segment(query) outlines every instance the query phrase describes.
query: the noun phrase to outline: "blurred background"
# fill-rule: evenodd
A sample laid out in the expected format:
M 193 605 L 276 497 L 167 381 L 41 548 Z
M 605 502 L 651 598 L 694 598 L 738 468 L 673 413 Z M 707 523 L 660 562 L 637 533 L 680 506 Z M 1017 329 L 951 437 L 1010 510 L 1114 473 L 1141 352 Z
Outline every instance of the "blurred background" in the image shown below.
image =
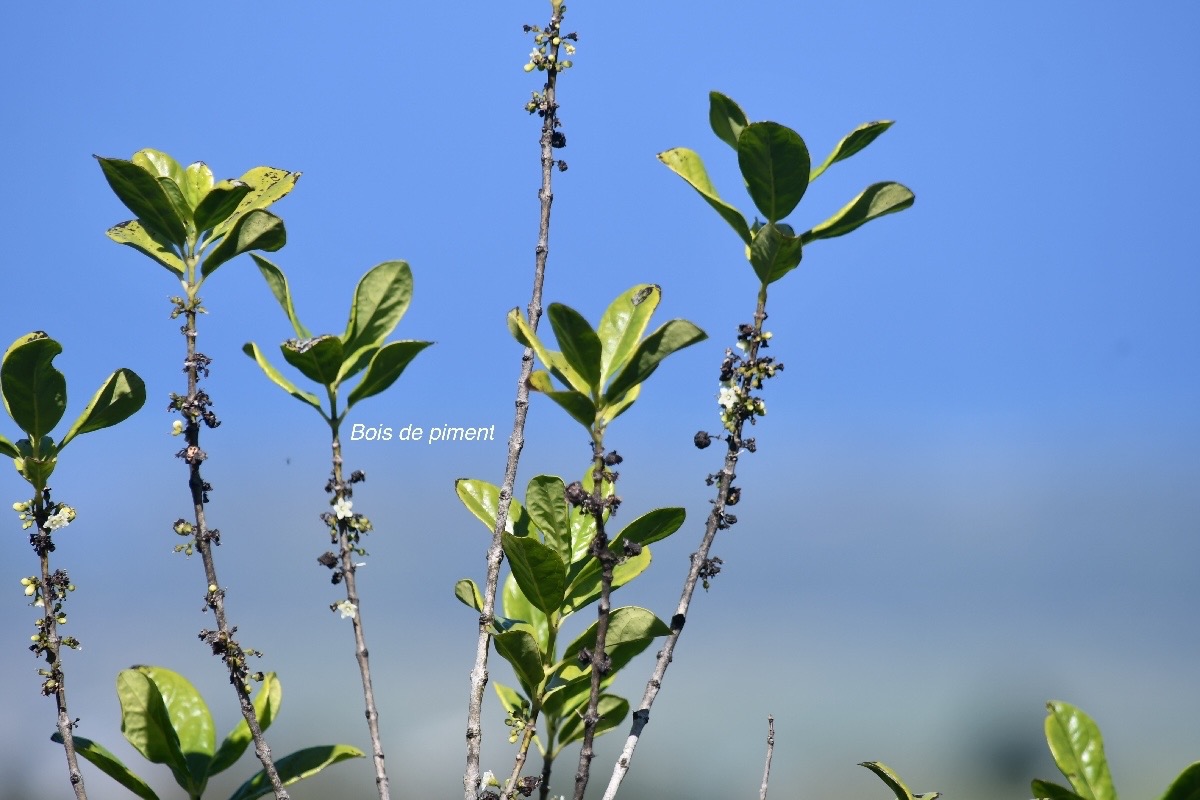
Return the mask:
M 654 549 L 655 565 L 615 598 L 670 617 L 701 529 L 720 453 L 691 446 L 697 429 L 719 430 L 715 396 L 720 355 L 753 311 L 755 282 L 734 234 L 654 153 L 680 145 L 700 151 L 725 198 L 748 209 L 733 155 L 707 128 L 708 91 L 729 93 L 753 120 L 775 119 L 800 131 L 817 160 L 860 122 L 895 118 L 894 129 L 814 184 L 793 221 L 808 228 L 876 180 L 901 180 L 918 194 L 915 208 L 807 249 L 802 266 L 770 290 L 772 352 L 787 368 L 768 388 L 757 453 L 741 462 L 739 524 L 716 541 L 725 569 L 698 598 L 635 760 L 626 797 L 754 797 L 761 775 L 767 714 L 777 717 L 772 797 L 890 796 L 857 761 L 884 760 L 915 789 L 961 798 L 1028 798 L 1030 778 L 1058 778 L 1041 736 L 1045 701 L 1058 698 L 1084 707 L 1102 726 L 1116 784 L 1126 797 L 1155 796 L 1200 753 L 1197 610 L 1200 605 L 1200 280 L 1195 249 L 1200 11 L 1190 3 L 699 3 L 571 5 L 565 27 L 580 34 L 574 68 L 559 82 L 569 171 L 557 177 L 546 300 L 568 302 L 594 321 L 614 296 L 639 281 L 663 286 L 658 322 L 686 316 L 712 337 L 670 359 L 607 439 L 623 456 L 621 521 L 662 505 L 686 506 L 690 522 Z M 537 222 L 538 120 L 521 109 L 542 81 L 521 71 L 532 43 L 521 24 L 546 24 L 548 3 L 303 4 L 299 3 L 9 5 L 0 28 L 4 80 L 3 343 L 40 328 L 61 341 L 72 420 L 108 373 L 127 365 L 147 380 L 147 407 L 122 426 L 79 439 L 54 474 L 55 496 L 79 510 L 52 558 L 76 583 L 67 631 L 85 644 L 64 661 L 78 734 L 103 742 L 167 797 L 179 796 L 166 769 L 145 764 L 120 736 L 115 673 L 142 662 L 183 671 L 209 699 L 222 734 L 239 719 L 220 665 L 197 639 L 205 588 L 199 563 L 171 553 L 188 502 L 166 397 L 182 388 L 182 341 L 168 312 L 177 281 L 142 255 L 107 241 L 103 231 L 128 217 L 92 159 L 154 147 L 232 178 L 261 163 L 305 173 L 294 193 L 272 208 L 287 222 L 289 245 L 271 258 L 289 274 L 301 318 L 316 331 L 341 332 L 355 281 L 376 262 L 403 257 L 415 271 L 415 300 L 396 337 L 435 340 L 390 392 L 356 407 L 351 423 L 497 426 L 494 443 L 348 442 L 347 467 L 368 473 L 354 503 L 376 523 L 360 584 L 393 786 L 398 796 L 461 797 L 466 707 L 477 617 L 452 597 L 457 578 L 483 579 L 488 533 L 454 498 L 455 477 L 501 480 L 520 352 L 505 330 L 504 313 L 528 302 Z M 325 549 L 326 430 L 317 415 L 270 384 L 239 348 L 252 339 L 271 353 L 292 331 L 249 259 L 226 264 L 205 288 L 200 348 L 214 359 L 208 389 L 223 425 L 205 436 L 220 575 L 239 635 L 283 681 L 283 714 L 267 736 L 276 754 L 324 742 L 368 746 L 349 624 L 327 610 L 341 596 L 314 558 Z M 9 800 L 71 796 L 52 712 L 26 647 L 35 616 L 17 582 L 37 565 L 14 513 L 0 542 L 0 681 L 0 795 Z M 585 435 L 555 407 L 534 397 L 518 485 L 538 474 L 581 475 L 589 453 Z M 292 788 L 296 799 L 374 796 L 370 765 L 354 761 Z M 501 711 L 489 689 L 483 766 L 501 774 L 512 763 Z M 625 730 L 600 741 L 592 793 L 599 797 Z M 617 685 L 636 704 L 652 666 L 647 653 Z M 89 764 L 83 767 L 93 800 L 129 796 Z M 250 754 L 209 791 L 225 797 L 258 767 Z M 3 466 L 4 504 L 25 498 L 25 483 Z M 574 756 L 560 760 L 552 789 L 569 793 Z M 511 681 L 506 665 L 493 657 L 492 680 Z

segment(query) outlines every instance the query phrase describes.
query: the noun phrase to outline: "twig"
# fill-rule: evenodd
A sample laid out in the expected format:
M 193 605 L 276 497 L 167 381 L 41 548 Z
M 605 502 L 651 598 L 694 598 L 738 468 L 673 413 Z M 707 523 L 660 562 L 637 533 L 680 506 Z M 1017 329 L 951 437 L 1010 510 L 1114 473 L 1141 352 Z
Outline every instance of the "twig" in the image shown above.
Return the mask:
M 534 356 L 532 348 L 526 347 L 522 354 L 516 397 L 513 428 L 509 440 L 505 472 L 499 495 L 495 529 L 486 557 L 487 576 L 483 594 L 483 609 L 480 614 L 474 667 L 470 673 L 471 687 L 466 735 L 467 757 L 464 775 L 464 800 L 476 800 L 480 784 L 481 719 L 483 695 L 488 678 L 487 663 L 503 551 L 502 545 L 521 452 L 524 444 L 524 430 L 529 404 L 529 378 L 532 373 Z M 540 210 L 538 241 L 535 250 L 535 268 L 531 298 L 527 308 L 529 327 L 536 332 L 542 313 L 542 292 L 549 245 L 550 214 L 553 201 L 552 177 L 556 162 L 553 151 L 558 127 L 556 92 L 557 69 L 549 69 L 538 110 L 543 119 L 540 139 L 542 178 L 539 192 Z M 561 6 L 555 5 L 549 28 L 557 33 L 562 16 Z M 514 773 L 519 775 L 526 751 L 520 751 Z
M 707 581 L 719 568 L 709 556 L 717 531 L 731 526 L 737 520 L 725 512 L 726 507 L 737 495 L 730 492 L 741 450 L 752 445 L 754 440 L 743 440 L 743 428 L 747 419 L 753 419 L 752 413 L 739 413 L 733 419 L 732 430 L 726 438 L 728 446 L 722 469 L 716 482 L 717 491 L 699 548 L 691 557 L 691 564 L 676 611 L 670 622 L 671 631 L 658 655 L 652 675 L 647 684 L 640 706 L 634 713 L 630 733 L 615 766 L 602 800 L 614 800 L 629 768 L 641 734 L 650 717 L 650 711 L 672 658 L 674 650 L 685 624 L 688 610 L 698 581 L 703 577 L 707 589 Z M 764 289 L 759 294 L 753 325 L 749 331 L 739 333 L 739 339 L 746 342 L 746 365 L 757 364 L 758 352 L 763 343 L 762 325 L 766 318 L 766 294 Z M 743 398 L 750 398 L 750 391 L 761 386 L 761 379 L 756 384 L 754 371 L 748 370 L 740 376 L 738 383 Z M 731 359 L 727 353 L 726 364 Z
M 760 800 L 767 800 L 769 778 L 775 740 L 774 725 L 774 719 L 773 715 L 768 715 L 768 726 L 767 749 L 763 778 L 760 790 Z

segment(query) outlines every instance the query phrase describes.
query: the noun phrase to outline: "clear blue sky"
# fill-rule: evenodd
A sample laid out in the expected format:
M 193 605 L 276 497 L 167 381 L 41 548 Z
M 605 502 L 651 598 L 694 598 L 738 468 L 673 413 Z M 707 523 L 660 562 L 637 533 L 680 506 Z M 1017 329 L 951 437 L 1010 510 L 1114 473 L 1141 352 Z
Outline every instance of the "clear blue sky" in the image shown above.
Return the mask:
M 664 287 L 660 318 L 689 317 L 713 337 L 668 362 L 609 435 L 621 452 L 628 517 L 658 505 L 686 505 L 691 523 L 656 550 L 656 566 L 620 598 L 669 616 L 708 502 L 702 479 L 717 463 L 688 444 L 697 428 L 719 428 L 713 399 L 720 352 L 752 310 L 754 284 L 735 235 L 653 155 L 676 145 L 699 150 L 725 196 L 747 208 L 730 153 L 707 129 L 707 92 L 717 88 L 738 100 L 750 116 L 796 127 L 818 158 L 859 122 L 895 118 L 896 126 L 862 154 L 829 170 L 802 204 L 798 222 L 814 224 L 874 180 L 901 180 L 918 194 L 915 207 L 842 239 L 816 243 L 771 296 L 775 354 L 788 368 L 769 388 L 758 454 L 743 464 L 741 523 L 716 545 L 727 569 L 698 601 L 633 770 L 641 790 L 664 798 L 750 794 L 759 783 L 765 714 L 778 717 L 775 781 L 781 796 L 886 792 L 856 761 L 885 760 L 919 789 L 965 797 L 1026 796 L 1028 777 L 1055 777 L 1038 741 L 1044 700 L 1080 703 L 1102 724 L 1120 790 L 1155 794 L 1198 753 L 1195 618 L 1200 602 L 1200 284 L 1195 245 L 1200 14 L 1191 3 L 918 3 L 574 3 L 567 18 L 581 43 L 560 92 L 570 171 L 557 177 L 547 299 L 567 302 L 594 319 L 616 293 L 645 280 Z M 531 45 L 520 24 L 546 22 L 548 3 L 379 4 L 251 3 L 9 6 L 0 25 L 5 167 L 1 340 L 44 328 L 64 344 L 72 416 L 111 370 L 126 365 L 145 377 L 151 400 L 129 423 L 72 444 L 55 475 L 55 492 L 80 510 L 53 557 L 80 585 L 68 609 L 85 649 L 65 662 L 80 730 L 142 767 L 120 736 L 114 674 L 135 662 L 183 670 L 209 695 L 223 730 L 236 718 L 218 667 L 194 636 L 203 624 L 201 567 L 169 552 L 187 501 L 165 398 L 181 388 L 182 344 L 165 299 L 179 288 L 165 271 L 103 233 L 127 217 L 92 159 L 154 147 L 232 178 L 261 163 L 305 173 L 294 193 L 277 205 L 290 243 L 273 258 L 290 276 L 302 319 L 314 330 L 341 331 L 355 281 L 379 260 L 406 258 L 415 272 L 415 300 L 396 336 L 436 340 L 390 393 L 359 406 L 363 424 L 510 425 L 519 351 L 503 327 L 506 310 L 527 303 L 536 233 L 537 125 L 521 108 L 541 82 L 520 70 Z M 224 425 L 207 437 L 221 572 L 234 622 L 282 679 L 288 701 L 271 741 L 277 753 L 327 740 L 366 745 L 348 627 L 324 608 L 338 597 L 318 567 L 328 450 L 316 415 L 265 381 L 239 347 L 251 339 L 273 352 L 291 330 L 248 259 L 225 265 L 206 289 L 201 349 L 215 359 L 209 387 Z M 370 476 L 354 500 L 377 523 L 363 589 L 392 768 L 415 796 L 459 792 L 474 617 L 450 593 L 457 577 L 482 578 L 486 533 L 455 501 L 454 477 L 501 478 L 504 444 L 352 444 L 346 460 Z M 0 734 L 0 787 L 65 797 L 61 752 L 48 742 L 53 720 L 25 646 L 33 618 L 16 584 L 36 563 L 14 516 L 1 540 L 0 671 L 8 702 Z M 535 397 L 521 476 L 581 473 L 588 449 L 575 424 Z M 293 792 L 298 799 L 326 796 L 344 784 L 369 797 L 370 768 L 354 763 Z M 493 707 L 484 765 L 500 772 L 510 753 Z M 112 782 L 88 769 L 92 798 L 123 797 Z M 631 666 L 624 693 L 638 698 L 650 666 Z M 0 472 L 7 503 L 25 495 L 17 474 Z M 147 766 L 142 772 L 165 793 L 171 778 Z M 596 767 L 611 769 L 612 736 Z

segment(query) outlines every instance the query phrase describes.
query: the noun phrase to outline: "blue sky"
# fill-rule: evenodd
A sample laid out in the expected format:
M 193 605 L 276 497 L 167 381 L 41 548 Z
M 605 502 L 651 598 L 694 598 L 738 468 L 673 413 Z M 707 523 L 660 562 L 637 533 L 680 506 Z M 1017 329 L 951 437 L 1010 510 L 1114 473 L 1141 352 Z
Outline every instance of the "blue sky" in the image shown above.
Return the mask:
M 1200 276 L 1192 243 L 1200 165 L 1193 152 L 1200 15 L 1191 4 L 1068 3 L 703 3 L 628 8 L 577 2 L 567 16 L 580 48 L 560 87 L 569 172 L 558 175 L 546 295 L 596 318 L 613 296 L 639 281 L 663 286 L 659 320 L 685 316 L 713 338 L 671 359 L 608 436 L 621 453 L 627 517 L 660 505 L 685 505 L 691 522 L 656 549 L 656 565 L 621 598 L 669 615 L 708 503 L 703 478 L 717 463 L 689 445 L 697 428 L 716 429 L 715 381 L 721 351 L 753 309 L 754 280 L 731 230 L 653 156 L 676 145 L 700 151 L 724 196 L 748 209 L 731 154 L 707 129 L 707 92 L 725 91 L 750 115 L 794 126 L 819 158 L 847 131 L 872 118 L 898 121 L 877 143 L 814 183 L 796 219 L 811 226 L 874 180 L 900 180 L 917 192 L 916 206 L 844 238 L 810 245 L 800 268 L 772 288 L 770 330 L 786 372 L 768 388 L 759 453 L 742 464 L 741 523 L 716 545 L 727 568 L 697 603 L 632 773 L 643 793 L 752 792 L 760 775 L 764 716 L 777 716 L 776 781 L 782 792 L 883 792 L 856 761 L 885 760 L 915 786 L 964 797 L 1025 796 L 1028 777 L 1054 777 L 1038 742 L 1044 700 L 1075 701 L 1100 720 L 1122 792 L 1157 792 L 1197 754 L 1194 613 L 1200 602 L 1200 421 Z M 2 340 L 43 328 L 61 341 L 73 415 L 112 369 L 128 365 L 147 379 L 148 407 L 120 428 L 84 437 L 64 455 L 53 486 L 80 514 L 53 556 L 79 584 L 68 611 L 85 651 L 66 660 L 73 709 L 90 735 L 137 763 L 121 740 L 113 677 L 134 662 L 183 670 L 208 694 L 223 728 L 235 721 L 218 666 L 195 639 L 203 590 L 199 566 L 171 553 L 170 524 L 187 506 L 165 396 L 181 389 L 182 345 L 165 299 L 178 288 L 165 271 L 103 233 L 127 217 L 92 159 L 154 147 L 232 178 L 261 163 L 305 173 L 293 194 L 278 204 L 290 243 L 272 258 L 289 274 L 302 320 L 313 330 L 341 331 L 355 281 L 376 262 L 403 257 L 415 272 L 415 299 L 396 336 L 436 341 L 388 394 L 359 405 L 354 423 L 509 426 L 519 352 L 504 328 L 504 313 L 528 301 L 537 220 L 537 124 L 521 108 L 541 82 L 520 70 L 531 45 L 520 24 L 545 22 L 548 3 L 329 6 L 267 3 L 6 8 L 0 41 L 6 95 Z M 278 752 L 330 740 L 365 745 L 348 628 L 324 608 L 337 597 L 317 567 L 328 451 L 317 416 L 264 380 L 239 347 L 250 339 L 271 351 L 291 330 L 248 259 L 225 265 L 206 287 L 201 349 L 215 359 L 209 387 L 224 425 L 207 437 L 215 523 L 225 533 L 218 561 L 234 621 L 282 678 L 288 702 L 271 742 Z M 458 791 L 474 616 L 451 598 L 457 577 L 482 577 L 486 534 L 453 498 L 455 477 L 501 478 L 504 442 L 448 445 L 348 444 L 347 462 L 369 474 L 355 501 L 377 522 L 363 588 L 392 764 L 415 794 Z M 24 645 L 33 618 L 16 584 L 36 564 L 14 517 L 0 545 L 4 679 L 11 705 L 1 732 L 0 785 L 42 797 L 66 791 L 51 715 Z M 557 409 L 535 397 L 519 484 L 540 473 L 579 474 L 588 454 L 583 436 Z M 370 769 L 358 763 L 296 789 L 300 799 L 348 785 L 368 797 Z M 494 708 L 484 763 L 499 772 L 509 752 Z M 639 697 L 650 664 L 633 665 L 623 691 Z M 87 773 L 93 798 L 122 796 L 103 776 Z M 10 499 L 24 496 L 17 475 L 0 475 Z M 170 777 L 143 770 L 165 792 Z

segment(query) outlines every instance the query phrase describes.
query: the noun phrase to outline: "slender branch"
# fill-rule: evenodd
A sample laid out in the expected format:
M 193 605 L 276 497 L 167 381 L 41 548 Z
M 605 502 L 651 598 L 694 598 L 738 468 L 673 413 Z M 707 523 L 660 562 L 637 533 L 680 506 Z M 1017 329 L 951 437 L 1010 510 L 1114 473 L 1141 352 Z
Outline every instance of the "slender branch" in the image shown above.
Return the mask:
M 532 372 L 534 356 L 532 349 L 527 347 L 522 354 L 516 396 L 513 428 L 509 440 L 505 472 L 499 495 L 496 524 L 486 558 L 487 574 L 483 595 L 483 609 L 480 614 L 474 666 L 470 674 L 471 685 L 466 735 L 467 755 L 464 777 L 464 800 L 476 800 L 480 784 L 481 719 L 483 695 L 488 678 L 487 663 L 503 551 L 502 542 L 508 519 L 509 506 L 515 485 L 519 459 L 524 443 L 524 429 L 528 411 L 530 376 Z M 550 214 L 553 201 L 552 178 L 556 163 L 553 151 L 558 124 L 556 94 L 557 70 L 549 68 L 539 108 L 543 121 L 540 138 L 541 154 L 541 185 L 539 190 L 540 210 L 538 240 L 535 249 L 535 267 L 531 299 L 527 309 L 530 328 L 536 332 L 542 313 L 542 292 L 549 247 Z M 557 32 L 562 17 L 561 7 L 555 4 L 549 27 Z
M 212 428 L 219 424 L 209 407 L 212 403 L 207 394 L 199 390 L 199 378 L 201 371 L 207 376 L 210 360 L 196 349 L 196 317 L 200 307 L 198 298 L 190 297 L 186 303 L 179 299 L 176 316 L 182 312 L 186 321 L 181 330 L 186 340 L 185 371 L 187 375 L 188 391 L 186 398 L 176 398 L 174 402 L 185 418 L 184 433 L 187 445 L 178 454 L 189 466 L 189 481 L 195 524 L 193 541 L 196 550 L 200 553 L 207 582 L 206 605 L 213 610 L 217 625 L 217 631 L 202 630 L 200 636 L 225 663 L 243 715 L 252 736 L 256 755 L 263 766 L 277 800 L 290 800 L 273 761 L 271 751 L 265 740 L 250 697 L 249 672 L 246 661 L 249 656 L 258 655 L 256 651 L 243 649 L 234 638 L 235 628 L 228 624 L 224 603 L 224 593 L 218 580 L 212 549 L 219 541 L 219 531 L 207 527 L 205 508 L 211 486 L 202 479 L 200 466 L 208 456 L 199 446 L 200 421 Z
M 768 715 L 768 726 L 767 751 L 762 782 L 760 789 L 760 800 L 767 800 L 769 778 L 775 740 L 774 721 L 773 715 Z
M 378 795 L 381 800 L 390 800 L 390 784 L 386 769 L 384 753 L 379 728 L 379 717 L 374 694 L 362 616 L 362 609 L 356 583 L 355 545 L 359 533 L 351 527 L 349 520 L 336 518 L 342 578 L 345 584 L 347 607 L 350 611 L 355 643 L 355 653 L 362 683 L 366 708 L 365 712 L 371 741 L 373 762 Z M 340 439 L 335 427 L 332 439 L 332 456 L 333 486 L 336 501 L 347 500 L 353 492 L 343 480 L 343 460 L 341 454 Z M 361 472 L 351 475 L 351 482 L 361 478 Z
M 647 684 L 640 706 L 634 713 L 630 732 L 625 745 L 614 766 L 613 773 L 602 800 L 614 800 L 629 768 L 643 729 L 649 721 L 651 708 L 658 694 L 667 669 L 672 660 L 675 647 L 682 632 L 697 583 L 703 578 L 707 587 L 707 580 L 720 568 L 709 556 L 716 533 L 737 521 L 726 513 L 726 508 L 737 496 L 731 490 L 740 453 L 754 441 L 743 439 L 744 424 L 748 419 L 753 420 L 754 414 L 747 410 L 729 417 L 732 429 L 726 439 L 728 445 L 722 469 L 716 479 L 717 489 L 699 548 L 691 557 L 691 564 L 676 611 L 670 623 L 671 632 L 658 654 L 653 672 Z M 746 342 L 746 365 L 752 368 L 743 371 L 738 382 L 741 398 L 749 402 L 750 392 L 761 386 L 761 377 L 752 367 L 757 364 L 759 348 L 763 346 L 762 325 L 766 318 L 766 291 L 760 290 L 753 324 L 748 331 L 739 331 L 739 340 Z M 732 361 L 731 351 L 727 351 L 726 360 L 722 367 L 723 375 Z

